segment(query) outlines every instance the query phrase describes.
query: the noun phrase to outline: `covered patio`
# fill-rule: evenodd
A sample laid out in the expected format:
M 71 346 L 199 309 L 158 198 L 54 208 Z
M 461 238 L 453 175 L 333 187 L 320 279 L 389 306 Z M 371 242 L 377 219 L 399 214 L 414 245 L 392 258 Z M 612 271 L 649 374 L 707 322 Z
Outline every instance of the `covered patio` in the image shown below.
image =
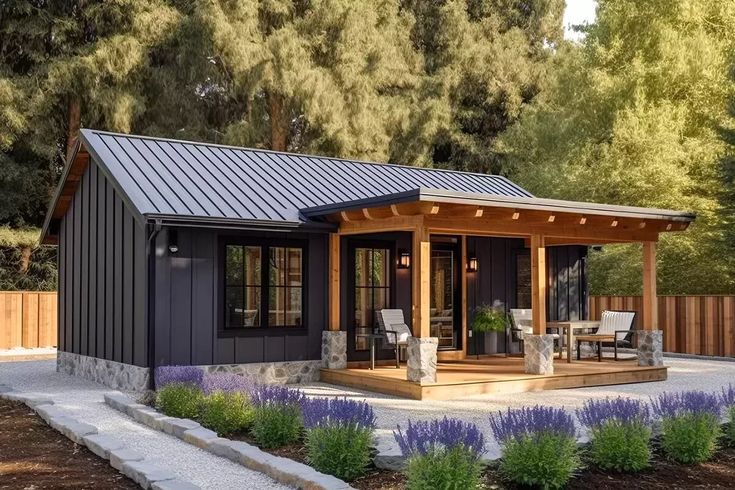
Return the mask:
M 531 197 L 516 197 L 420 188 L 415 190 L 302 210 L 307 218 L 337 224 L 337 232 L 330 235 L 329 300 L 329 330 L 324 332 L 325 366 L 321 373 L 323 381 L 418 399 L 445 399 L 480 393 L 524 391 L 663 380 L 667 377 L 662 358 L 662 338 L 658 326 L 656 300 L 656 245 L 660 233 L 685 230 L 694 218 L 692 214 L 678 211 L 542 199 Z M 547 321 L 549 278 L 547 258 L 554 247 L 605 245 L 612 243 L 641 243 L 643 257 L 643 301 L 642 330 L 637 332 L 632 356 L 623 361 L 555 359 L 553 331 Z M 410 321 L 412 337 L 408 339 L 406 363 L 400 367 L 382 366 L 370 371 L 363 359 L 346 355 L 329 356 L 335 346 L 339 350 L 352 320 L 354 305 L 345 301 L 345 282 L 354 272 L 344 270 L 345 238 L 368 240 L 397 233 L 410 234 L 410 247 L 394 257 L 410 275 Z M 522 357 L 502 356 L 481 356 L 477 359 L 468 355 L 472 311 L 468 311 L 468 281 L 484 267 L 477 259 L 478 250 L 468 249 L 468 243 L 476 243 L 478 237 L 513 238 L 530 254 L 530 303 L 532 332 L 524 338 L 525 349 Z M 450 239 L 456 242 L 458 253 L 457 308 L 446 310 L 457 312 L 457 336 L 448 348 L 441 348 L 436 326 L 436 300 L 431 296 L 436 284 L 431 261 L 435 243 Z M 574 320 L 586 320 L 585 306 Z M 503 306 L 507 309 L 514 305 L 510 301 Z

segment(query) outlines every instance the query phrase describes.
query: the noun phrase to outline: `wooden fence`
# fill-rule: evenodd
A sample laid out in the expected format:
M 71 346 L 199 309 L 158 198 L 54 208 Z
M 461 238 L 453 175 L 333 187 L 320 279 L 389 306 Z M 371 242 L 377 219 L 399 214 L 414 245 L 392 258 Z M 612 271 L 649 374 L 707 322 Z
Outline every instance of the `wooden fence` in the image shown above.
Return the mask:
M 658 319 L 659 327 L 664 333 L 664 348 L 666 352 L 735 357 L 735 296 L 714 295 L 710 296 L 658 296 Z M 598 321 L 603 310 L 625 310 L 636 311 L 636 327 L 641 328 L 642 296 L 589 296 L 589 318 Z
M 57 294 L 53 292 L 0 292 L 0 349 L 5 349 L 19 347 L 31 348 L 38 347 L 49 347 L 57 345 Z

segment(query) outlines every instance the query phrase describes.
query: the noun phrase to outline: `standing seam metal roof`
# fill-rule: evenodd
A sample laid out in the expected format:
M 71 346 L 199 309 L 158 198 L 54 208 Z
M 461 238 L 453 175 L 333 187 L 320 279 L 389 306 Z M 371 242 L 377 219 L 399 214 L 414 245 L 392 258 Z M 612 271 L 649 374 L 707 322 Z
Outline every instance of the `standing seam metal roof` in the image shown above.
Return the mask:
M 303 209 L 378 197 L 423 188 L 486 194 L 501 197 L 533 197 L 530 193 L 502 176 L 480 174 L 313 156 L 120 134 L 84 129 L 81 134 L 84 145 L 96 161 L 117 184 L 139 214 L 149 217 L 157 216 L 265 221 L 308 222 L 299 212 Z

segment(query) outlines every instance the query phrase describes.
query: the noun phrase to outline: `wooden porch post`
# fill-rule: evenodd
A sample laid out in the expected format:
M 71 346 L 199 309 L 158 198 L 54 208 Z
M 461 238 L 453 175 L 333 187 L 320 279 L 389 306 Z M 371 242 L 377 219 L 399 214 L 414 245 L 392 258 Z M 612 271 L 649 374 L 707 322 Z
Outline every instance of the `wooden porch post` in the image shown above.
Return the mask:
M 534 335 L 541 335 L 546 333 L 546 298 L 547 278 L 546 259 L 545 240 L 543 235 L 537 234 L 533 234 L 530 241 L 532 292 L 532 323 Z
M 643 296 L 642 300 L 643 320 L 642 328 L 645 330 L 658 330 L 658 311 L 656 281 L 656 242 L 651 241 L 643 242 Z
M 425 338 L 430 336 L 430 242 L 429 233 L 422 220 L 414 229 L 413 234 L 412 271 L 412 328 L 414 337 L 421 338 Z
M 340 246 L 341 238 L 339 234 L 331 233 L 329 236 L 329 322 L 328 327 L 330 331 L 340 331 Z

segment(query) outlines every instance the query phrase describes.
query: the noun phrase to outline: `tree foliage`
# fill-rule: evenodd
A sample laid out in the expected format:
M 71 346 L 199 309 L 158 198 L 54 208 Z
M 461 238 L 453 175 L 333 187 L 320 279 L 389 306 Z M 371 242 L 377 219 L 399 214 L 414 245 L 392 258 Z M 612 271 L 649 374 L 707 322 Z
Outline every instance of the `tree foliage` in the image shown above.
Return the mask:
M 563 45 L 555 55 L 547 90 L 525 109 L 519 123 L 499 138 L 495 146 L 506 155 L 507 170 L 514 179 L 534 193 L 547 197 L 690 210 L 697 212 L 697 220 L 687 233 L 662 236 L 659 252 L 659 293 L 718 293 L 735 291 L 732 262 L 732 240 L 728 236 L 722 160 L 733 151 L 731 144 L 722 134 L 733 125 L 727 109 L 735 87 L 730 76 L 735 22 L 735 2 L 651 0 L 643 3 L 632 0 L 599 0 L 596 23 L 588 28 L 582 45 Z M 640 256 L 637 246 L 609 247 L 590 256 L 590 280 L 593 293 L 637 293 L 641 287 Z

